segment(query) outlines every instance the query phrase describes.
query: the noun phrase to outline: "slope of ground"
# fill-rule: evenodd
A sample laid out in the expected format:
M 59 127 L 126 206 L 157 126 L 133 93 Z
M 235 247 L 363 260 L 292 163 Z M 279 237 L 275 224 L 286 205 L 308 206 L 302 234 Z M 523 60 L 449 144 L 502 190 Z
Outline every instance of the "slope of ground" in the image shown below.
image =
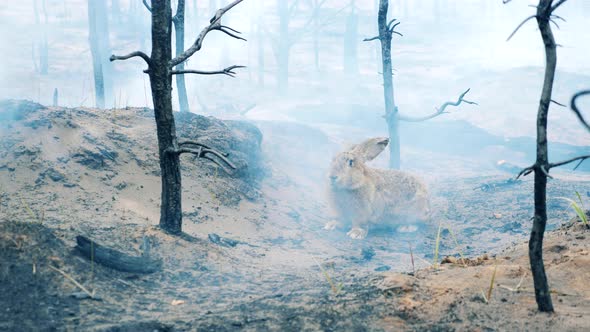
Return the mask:
M 557 316 L 534 315 L 536 325 L 526 325 L 534 307 L 530 277 L 524 279 L 520 293 L 511 294 L 496 286 L 490 306 L 476 301 L 481 288 L 486 289 L 492 263 L 466 268 L 445 266 L 435 272 L 431 267 L 437 224 L 443 223 L 440 256 L 495 254 L 526 237 L 532 210 L 531 180 L 506 184 L 507 175 L 498 171 L 481 174 L 470 159 L 424 150 L 407 150 L 418 172 L 426 177 L 433 195 L 434 221 L 414 233 L 399 233 L 394 230 L 372 231 L 366 241 L 353 241 L 345 236 L 345 230 L 327 232 L 322 229 L 330 214 L 324 200 L 324 176 L 331 155 L 341 147 L 335 143 L 342 134 L 330 135 L 315 128 L 291 122 L 259 121 L 256 127 L 247 123 L 177 114 L 180 137 L 200 140 L 228 153 L 241 170 L 232 176 L 200 160 L 183 159 L 185 237 L 171 237 L 157 230 L 159 185 L 154 122 L 149 109 L 110 110 L 47 108 L 32 102 L 0 102 L 0 277 L 3 285 L 0 306 L 14 310 L 0 313 L 0 330 L 154 330 L 236 329 L 311 330 L 387 330 L 460 329 L 472 325 L 490 329 L 551 327 L 567 318 L 570 330 L 585 323 L 577 313 L 588 308 L 587 295 L 579 280 L 559 273 L 576 273 L 576 264 L 585 264 L 586 230 L 575 226 L 554 232 L 547 245 L 553 289 L 572 297 L 556 296 Z M 118 272 L 82 258 L 74 248 L 77 234 L 129 254 L 140 255 L 145 238 L 152 244 L 151 253 L 163 261 L 163 271 L 146 275 Z M 590 186 L 585 176 L 558 171 L 549 185 L 550 227 L 557 228 L 569 215 L 567 202 L 556 197 L 572 197 L 577 190 L 585 198 Z M 514 252 L 498 254 L 498 283 L 516 286 L 522 274 L 514 272 L 517 266 L 527 271 L 526 256 L 519 244 Z M 91 300 L 69 277 L 96 296 Z M 410 271 L 426 267 L 414 277 L 397 273 Z M 568 244 L 566 249 L 553 248 L 560 241 Z M 511 324 L 498 322 L 502 314 Z

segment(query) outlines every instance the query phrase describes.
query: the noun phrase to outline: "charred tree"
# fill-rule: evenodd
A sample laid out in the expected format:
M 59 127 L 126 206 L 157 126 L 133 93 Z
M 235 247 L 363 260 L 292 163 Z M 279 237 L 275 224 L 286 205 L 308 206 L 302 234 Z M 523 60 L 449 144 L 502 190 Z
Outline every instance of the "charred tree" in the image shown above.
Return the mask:
M 92 57 L 95 88 L 95 99 L 96 107 L 101 108 L 105 108 L 105 104 L 109 104 L 109 101 L 113 99 L 111 73 L 111 66 L 108 60 L 108 53 L 110 52 L 109 39 L 108 19 L 106 2 L 101 0 L 88 0 L 89 41 Z
M 45 0 L 42 1 L 42 8 L 44 16 L 44 27 L 41 27 L 41 22 L 39 12 L 37 0 L 34 0 L 33 2 L 35 22 L 43 31 L 43 35 L 40 41 L 33 43 L 32 50 L 32 57 L 35 71 L 42 75 L 48 75 L 48 48 L 47 33 L 48 17 Z
M 184 51 L 185 29 L 185 0 L 178 0 L 176 12 L 172 19 L 175 32 L 175 56 L 179 56 Z M 176 81 L 179 104 L 179 110 L 182 112 L 190 112 L 186 87 L 185 78 L 183 74 L 178 74 L 176 77 Z M 184 70 L 184 62 L 178 64 L 175 69 L 180 71 Z M 151 12 L 152 11 L 151 7 L 146 0 L 143 1 L 145 7 Z
M 121 21 L 121 9 L 119 0 L 111 0 L 111 12 L 112 20 L 115 22 L 120 23 Z
M 283 92 L 287 89 L 288 85 L 289 61 L 290 51 L 292 44 L 290 40 L 289 29 L 290 9 L 286 0 L 277 0 L 277 5 L 279 20 L 279 36 L 275 48 L 275 55 L 277 63 L 277 83 L 279 91 Z
M 566 1 L 539 0 L 536 13 L 523 21 L 509 37 L 509 39 L 527 22 L 532 19 L 536 19 L 544 46 L 546 64 L 543 85 L 537 115 L 537 125 L 536 160 L 533 165 L 523 170 L 518 174 L 517 178 L 534 172 L 534 211 L 533 224 L 529 241 L 529 257 L 534 284 L 536 301 L 539 311 L 546 312 L 553 312 L 554 310 L 543 260 L 543 241 L 547 220 L 546 187 L 550 169 L 559 166 L 579 160 L 583 161 L 590 156 L 585 156 L 554 164 L 549 163 L 547 139 L 547 123 L 549 107 L 552 100 L 552 92 L 557 62 L 556 44 L 550 24 L 556 16 L 552 13 Z M 573 110 L 575 108 L 575 97 L 572 101 Z M 511 0 L 504 0 L 505 4 Z
M 202 30 L 192 45 L 177 56 L 172 59 L 172 40 L 171 36 L 172 12 L 170 0 L 153 1 L 151 8 L 152 34 L 152 46 L 151 57 L 139 50 L 123 56 L 111 55 L 111 61 L 129 59 L 135 57 L 143 58 L 148 67 L 145 71 L 149 76 L 155 115 L 162 184 L 161 201 L 160 227 L 165 231 L 172 234 L 180 234 L 182 230 L 182 201 L 180 159 L 181 154 L 192 154 L 219 164 L 224 163 L 231 168 L 235 168 L 224 154 L 199 143 L 191 141 L 179 142 L 176 133 L 176 129 L 172 105 L 172 75 L 191 74 L 212 75 L 221 74 L 231 76 L 235 74 L 233 70 L 242 66 L 233 66 L 217 71 L 206 71 L 186 69 L 180 70 L 175 68 L 200 50 L 204 39 L 212 31 L 220 31 L 234 38 L 246 40 L 239 36 L 239 32 L 223 25 L 220 20 L 224 14 L 244 0 L 236 0 L 225 7 L 217 10 L 209 25 Z
M 355 1 L 351 0 L 350 7 L 351 5 L 351 11 L 346 19 L 343 50 L 344 50 L 344 57 L 343 66 L 345 74 L 349 76 L 356 76 L 358 73 L 358 54 L 357 50 L 358 31 L 358 15 L 356 12 Z
M 175 56 L 179 56 L 184 51 L 185 21 L 185 0 L 178 0 L 176 13 L 173 18 L 175 33 Z M 184 74 L 180 74 L 176 76 L 176 81 L 179 104 L 179 108 L 181 112 L 190 112 Z M 176 69 L 181 71 L 184 70 L 184 62 L 177 65 Z
M 389 136 L 389 148 L 390 156 L 389 167 L 393 169 L 399 169 L 401 164 L 399 127 L 400 121 L 417 122 L 425 121 L 446 113 L 447 106 L 458 106 L 462 103 L 477 104 L 463 98 L 470 90 L 468 89 L 458 97 L 457 102 L 446 102 L 432 114 L 420 117 L 401 116 L 395 103 L 393 77 L 392 58 L 391 54 L 392 38 L 395 33 L 400 36 L 404 35 L 394 30 L 400 23 L 393 19 L 388 22 L 387 18 L 389 5 L 388 0 L 380 0 L 379 4 L 378 19 L 378 25 L 379 35 L 371 38 L 363 39 L 367 41 L 379 40 L 381 45 L 382 73 L 384 98 L 385 104 L 385 113 L 384 117 L 387 124 Z
M 319 29 L 320 25 L 319 18 L 319 13 L 326 0 L 314 0 L 311 3 L 312 13 L 303 25 L 295 29 L 290 29 L 290 23 L 297 11 L 300 1 L 295 0 L 290 3 L 286 0 L 277 0 L 277 14 L 279 18 L 278 34 L 274 34 L 269 31 L 265 32 L 271 36 L 273 49 L 277 65 L 276 78 L 278 88 L 280 92 L 284 92 L 288 89 L 289 79 L 289 72 L 290 52 L 293 45 L 299 41 L 302 36 L 309 32 L 309 26 L 314 25 Z M 319 35 L 314 35 L 314 62 L 317 68 L 319 65 Z

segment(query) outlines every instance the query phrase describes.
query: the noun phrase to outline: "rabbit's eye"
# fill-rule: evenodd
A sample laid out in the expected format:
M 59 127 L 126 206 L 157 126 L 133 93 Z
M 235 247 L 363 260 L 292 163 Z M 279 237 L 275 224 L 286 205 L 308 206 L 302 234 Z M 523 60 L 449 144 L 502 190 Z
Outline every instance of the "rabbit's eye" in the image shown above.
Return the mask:
M 353 167 L 354 161 L 351 159 L 348 161 L 349 167 Z

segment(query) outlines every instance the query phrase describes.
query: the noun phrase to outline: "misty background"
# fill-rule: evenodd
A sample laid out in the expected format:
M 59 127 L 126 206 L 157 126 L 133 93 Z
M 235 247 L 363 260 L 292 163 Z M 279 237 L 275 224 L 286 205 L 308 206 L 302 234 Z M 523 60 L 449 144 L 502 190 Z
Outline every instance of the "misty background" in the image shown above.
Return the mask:
M 365 42 L 361 39 L 377 35 L 377 1 L 299 1 L 290 16 L 288 33 L 294 41 L 289 50 L 288 86 L 281 91 L 278 86 L 277 50 L 280 46 L 278 5 L 281 1 L 247 0 L 224 17 L 224 24 L 242 32 L 247 42 L 236 40 L 216 31 L 208 36 L 201 51 L 188 62 L 187 69 L 218 70 L 234 64 L 248 66 L 238 71 L 236 77 L 185 75 L 190 108 L 192 112 L 224 118 L 302 122 L 318 128 L 339 143 L 351 143 L 361 138 L 386 134 L 380 71 L 380 46 L 378 41 Z M 446 101 L 455 100 L 462 91 L 471 88 L 468 98 L 480 106 L 461 106 L 434 120 L 402 129 L 439 144 L 441 138 L 434 128 L 440 123 L 462 120 L 495 136 L 506 139 L 534 135 L 536 114 L 543 74 L 544 56 L 541 40 L 534 22 L 527 24 L 507 43 L 507 38 L 519 23 L 535 10 L 529 6 L 535 1 L 514 1 L 505 5 L 499 0 L 433 0 L 411 1 L 390 1 L 390 16 L 402 22 L 397 29 L 404 37 L 394 36 L 392 49 L 395 97 L 401 113 L 417 116 L 427 114 Z M 78 107 L 95 107 L 92 63 L 88 34 L 87 0 L 29 0 L 0 4 L 0 41 L 4 46 L 0 58 L 0 99 L 15 98 L 29 99 L 47 105 L 52 103 L 54 88 L 59 90 L 59 106 Z M 574 92 L 590 87 L 590 35 L 589 31 L 590 3 L 576 0 L 559 9 L 559 15 L 568 21 L 557 20 L 561 29 L 554 29 L 558 45 L 558 71 L 553 98 L 566 105 Z M 150 53 L 150 14 L 139 0 L 112 0 L 107 3 L 110 50 L 104 50 L 106 54 L 124 54 L 137 50 Z M 152 107 L 148 76 L 142 73 L 145 65 L 140 59 L 109 64 L 113 83 L 106 97 L 106 108 Z M 549 136 L 551 141 L 587 146 L 588 136 L 567 109 L 553 105 L 550 113 Z M 190 45 L 209 19 L 226 1 L 189 0 L 186 4 L 186 47 Z M 356 55 L 345 52 L 346 27 L 352 13 L 357 17 Z M 43 73 L 41 56 L 46 39 L 47 71 Z M 346 57 L 356 59 L 352 70 L 345 70 Z M 404 143 L 413 139 L 402 134 L 402 155 Z M 177 95 L 174 91 L 174 108 L 178 109 Z M 284 0 L 290 6 L 295 2 Z

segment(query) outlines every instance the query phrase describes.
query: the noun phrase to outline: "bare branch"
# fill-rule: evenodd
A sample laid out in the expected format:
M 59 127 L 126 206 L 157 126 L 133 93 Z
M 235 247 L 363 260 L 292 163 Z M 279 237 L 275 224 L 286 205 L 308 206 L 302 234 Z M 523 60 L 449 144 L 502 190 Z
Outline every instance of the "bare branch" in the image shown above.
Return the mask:
M 233 70 L 236 69 L 241 68 L 245 68 L 245 66 L 233 65 L 232 66 L 222 69 L 224 70 L 213 71 L 209 71 L 193 70 L 189 69 L 181 70 L 173 70 L 169 73 L 172 75 L 185 74 L 190 74 L 211 75 L 216 75 L 220 74 L 225 75 L 232 77 L 236 74 Z
M 181 147 L 176 150 L 168 150 L 169 152 L 178 154 L 182 154 L 189 153 L 194 155 L 198 158 L 201 158 L 209 160 L 215 163 L 221 167 L 225 170 L 225 167 L 218 161 L 210 156 L 208 155 L 214 155 L 233 170 L 237 169 L 224 155 L 224 154 L 214 149 L 209 148 L 205 148 L 197 144 L 196 148 L 186 147 Z
M 362 40 L 366 42 L 367 41 L 369 41 L 378 40 L 379 38 L 379 36 L 374 36 L 376 37 L 366 38 Z
M 585 127 L 587 129 L 590 131 L 590 126 L 581 113 L 576 103 L 578 98 L 586 95 L 590 95 L 590 90 L 584 90 L 586 91 L 581 91 L 575 94 L 574 95 L 571 100 L 570 104 L 571 110 L 575 113 L 579 120 Z
M 568 0 L 559 0 L 558 2 L 554 4 L 551 8 L 551 13 L 553 12 L 560 6 Z
M 445 109 L 449 106 L 458 106 L 462 103 L 477 105 L 477 103 L 464 99 L 465 95 L 470 91 L 470 88 L 461 94 L 456 102 L 446 102 L 438 109 L 432 114 L 422 117 L 411 117 L 399 115 L 399 121 L 416 122 L 420 122 L 428 120 L 438 116 L 445 113 Z
M 563 161 L 555 163 L 549 163 L 549 169 L 556 167 L 562 166 L 576 161 L 579 161 L 579 163 L 575 166 L 574 170 L 578 168 L 581 164 L 584 161 L 590 158 L 590 155 L 583 155 L 585 156 L 581 156 L 573 158 Z
M 517 27 L 510 35 L 507 39 L 508 42 L 516 33 L 520 28 L 530 20 L 536 18 L 536 15 L 531 15 L 521 22 Z
M 247 41 L 245 38 L 238 36 L 235 34 L 229 31 L 228 31 L 224 29 L 228 29 L 232 31 L 236 31 L 238 35 L 242 33 L 240 32 L 225 26 L 220 26 L 217 30 L 221 31 L 229 36 L 240 40 Z
M 151 6 L 148 4 L 147 0 L 143 0 L 143 3 L 146 9 L 151 12 L 152 10 Z
M 552 99 L 549 101 L 557 105 L 562 107 L 566 107 L 567 106 L 563 104 L 556 101 Z
M 516 178 L 514 179 L 518 180 L 521 176 L 526 176 L 533 172 L 535 170 L 536 166 L 536 164 L 533 165 L 528 167 L 520 171 Z
M 194 146 L 201 147 L 206 149 L 213 150 L 213 148 L 202 143 L 196 141 L 186 140 L 187 141 L 183 141 L 179 142 L 179 146 L 182 147 L 187 147 Z M 227 153 L 223 153 L 219 152 L 225 157 L 229 156 L 229 154 Z
M 394 30 L 397 26 L 401 24 L 401 22 L 399 22 L 395 23 L 393 26 L 389 26 L 388 24 L 388 28 L 389 28 L 391 32 L 394 32 Z
M 111 62 L 117 60 L 126 60 L 135 57 L 140 57 L 149 65 L 147 66 L 151 66 L 151 61 L 150 57 L 146 54 L 140 51 L 136 51 L 126 55 L 120 56 L 115 55 L 111 55 L 109 59 Z
M 201 49 L 202 45 L 204 39 L 208 33 L 214 30 L 218 30 L 223 32 L 235 38 L 245 40 L 242 38 L 234 35 L 226 30 L 223 29 L 224 26 L 221 25 L 221 19 L 224 14 L 243 1 L 244 0 L 235 0 L 226 6 L 218 10 L 213 18 L 211 18 L 209 25 L 203 29 L 193 44 L 193 45 L 170 61 L 169 65 L 171 69 L 172 68 L 181 63 L 185 61 L 195 53 Z

